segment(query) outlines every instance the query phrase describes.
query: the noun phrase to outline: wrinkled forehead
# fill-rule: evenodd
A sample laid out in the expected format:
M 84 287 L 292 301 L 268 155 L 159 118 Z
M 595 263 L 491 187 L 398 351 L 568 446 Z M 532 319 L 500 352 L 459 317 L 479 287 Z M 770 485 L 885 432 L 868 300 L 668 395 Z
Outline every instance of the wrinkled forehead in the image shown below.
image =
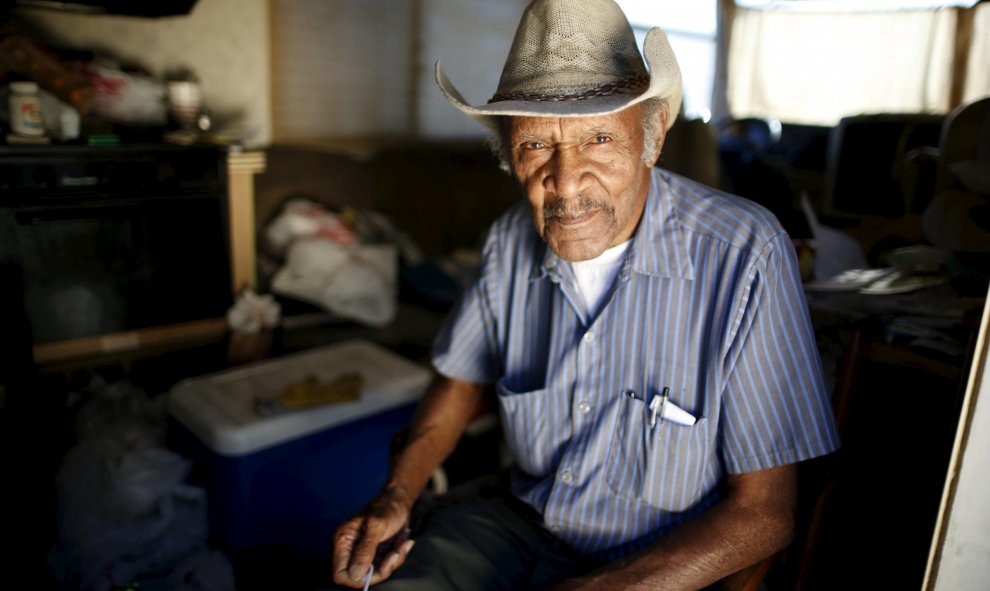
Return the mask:
M 572 117 L 509 116 L 506 122 L 509 131 L 513 137 L 520 135 L 529 135 L 545 138 L 565 138 L 577 135 L 606 132 L 626 135 L 641 129 L 641 105 L 637 104 L 612 114 Z

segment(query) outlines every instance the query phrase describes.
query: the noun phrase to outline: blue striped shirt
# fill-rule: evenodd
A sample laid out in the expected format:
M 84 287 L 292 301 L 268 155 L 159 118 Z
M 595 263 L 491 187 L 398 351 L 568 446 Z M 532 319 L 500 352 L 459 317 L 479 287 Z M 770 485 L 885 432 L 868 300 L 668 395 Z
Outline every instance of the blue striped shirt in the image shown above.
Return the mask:
M 657 168 L 654 172 L 643 216 L 607 301 L 595 317 L 588 318 L 569 263 L 556 256 L 535 232 L 526 202 L 516 205 L 494 223 L 484 248 L 479 278 L 464 294 L 435 341 L 433 362 L 441 374 L 472 383 L 495 383 L 505 438 L 514 460 L 513 492 L 543 515 L 544 525 L 579 552 L 609 561 L 641 548 L 722 499 L 726 474 L 760 470 L 823 455 L 838 448 L 838 439 L 791 241 L 772 214 L 755 203 L 717 191 Z M 649 404 L 666 386 L 670 402 L 698 418 L 692 427 L 659 420 L 651 426 Z

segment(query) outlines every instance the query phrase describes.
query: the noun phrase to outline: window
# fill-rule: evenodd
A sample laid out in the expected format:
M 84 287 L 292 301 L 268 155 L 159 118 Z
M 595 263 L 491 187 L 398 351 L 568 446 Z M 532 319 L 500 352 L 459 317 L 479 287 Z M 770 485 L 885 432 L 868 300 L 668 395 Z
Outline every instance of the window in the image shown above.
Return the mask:
M 976 7 L 974 11 L 972 35 L 968 58 L 968 65 L 962 99 L 964 103 L 968 103 L 990 94 L 990 3 L 982 3 Z
M 667 35 L 680 66 L 684 91 L 684 113 L 689 118 L 701 118 L 707 121 L 711 116 L 716 57 L 717 21 L 717 0 L 696 0 L 689 2 L 678 0 L 616 0 L 633 26 L 640 49 L 648 29 L 660 26 Z
M 875 113 L 948 113 L 960 99 L 986 92 L 985 58 L 981 56 L 986 44 L 981 11 L 976 11 L 969 57 L 970 74 L 966 80 L 956 45 L 963 18 L 971 18 L 971 2 L 892 1 L 804 0 L 800 2 L 750 0 L 740 3 L 733 20 L 728 68 L 728 99 L 733 116 L 768 116 L 792 123 L 832 125 L 845 116 Z M 966 88 L 963 96 L 954 96 L 953 87 Z

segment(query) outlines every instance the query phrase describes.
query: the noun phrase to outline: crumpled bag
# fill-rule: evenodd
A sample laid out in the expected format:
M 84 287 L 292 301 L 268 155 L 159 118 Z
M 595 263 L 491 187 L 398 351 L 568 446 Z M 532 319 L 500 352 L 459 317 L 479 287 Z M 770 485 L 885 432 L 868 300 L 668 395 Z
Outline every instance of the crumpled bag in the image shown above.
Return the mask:
M 228 337 L 227 357 L 229 362 L 234 364 L 254 362 L 262 359 L 268 355 L 273 341 L 273 330 L 280 323 L 281 307 L 270 294 L 258 295 L 251 289 L 245 289 L 238 297 L 233 306 L 228 309 L 226 317 L 227 321 Z
M 331 212 L 321 205 L 302 197 L 294 197 L 287 200 L 281 211 L 267 226 L 264 235 L 266 249 L 285 261 L 273 275 L 270 288 L 273 293 L 316 305 L 338 316 L 381 328 L 393 320 L 397 311 L 399 253 L 415 256 L 415 248 L 384 216 L 373 211 L 346 208 L 340 213 Z
M 376 327 L 385 326 L 393 320 L 397 311 L 398 250 L 394 244 L 354 244 L 348 247 L 317 237 L 297 240 L 290 246 L 286 262 L 274 276 L 271 289 L 274 293 L 295 298 L 324 308 L 334 314 Z
M 130 125 L 157 126 L 165 125 L 167 121 L 166 90 L 164 85 L 149 75 L 125 72 L 111 63 L 100 63 L 94 62 L 87 67 L 86 72 L 95 90 L 92 102 L 92 112 L 109 121 Z
M 258 295 L 251 289 L 246 289 L 238 297 L 234 305 L 229 308 L 226 315 L 227 325 L 230 330 L 240 333 L 254 334 L 266 329 L 271 329 L 278 325 L 280 319 L 281 307 L 270 295 Z
M 281 258 L 285 256 L 294 240 L 319 236 L 342 245 L 349 245 L 356 240 L 356 235 L 348 223 L 341 216 L 329 211 L 320 205 L 301 197 L 293 197 L 286 201 L 280 213 L 265 229 L 266 247 Z
M 189 461 L 161 446 L 154 430 L 138 422 L 122 421 L 91 430 L 66 455 L 56 477 L 57 501 L 57 542 L 48 559 L 61 589 L 104 591 L 135 581 L 143 575 L 169 572 L 188 556 L 205 551 L 208 532 L 205 490 L 182 483 L 190 468 Z

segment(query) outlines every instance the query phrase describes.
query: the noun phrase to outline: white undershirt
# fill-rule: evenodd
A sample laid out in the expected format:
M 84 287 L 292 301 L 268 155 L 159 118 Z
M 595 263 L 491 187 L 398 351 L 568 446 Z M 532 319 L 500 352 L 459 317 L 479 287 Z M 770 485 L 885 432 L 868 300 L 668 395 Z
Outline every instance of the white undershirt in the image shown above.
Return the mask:
M 593 259 L 571 263 L 578 286 L 585 303 L 590 318 L 597 315 L 609 290 L 622 266 L 625 254 L 631 241 L 627 241 L 618 245 L 605 250 L 602 254 Z

